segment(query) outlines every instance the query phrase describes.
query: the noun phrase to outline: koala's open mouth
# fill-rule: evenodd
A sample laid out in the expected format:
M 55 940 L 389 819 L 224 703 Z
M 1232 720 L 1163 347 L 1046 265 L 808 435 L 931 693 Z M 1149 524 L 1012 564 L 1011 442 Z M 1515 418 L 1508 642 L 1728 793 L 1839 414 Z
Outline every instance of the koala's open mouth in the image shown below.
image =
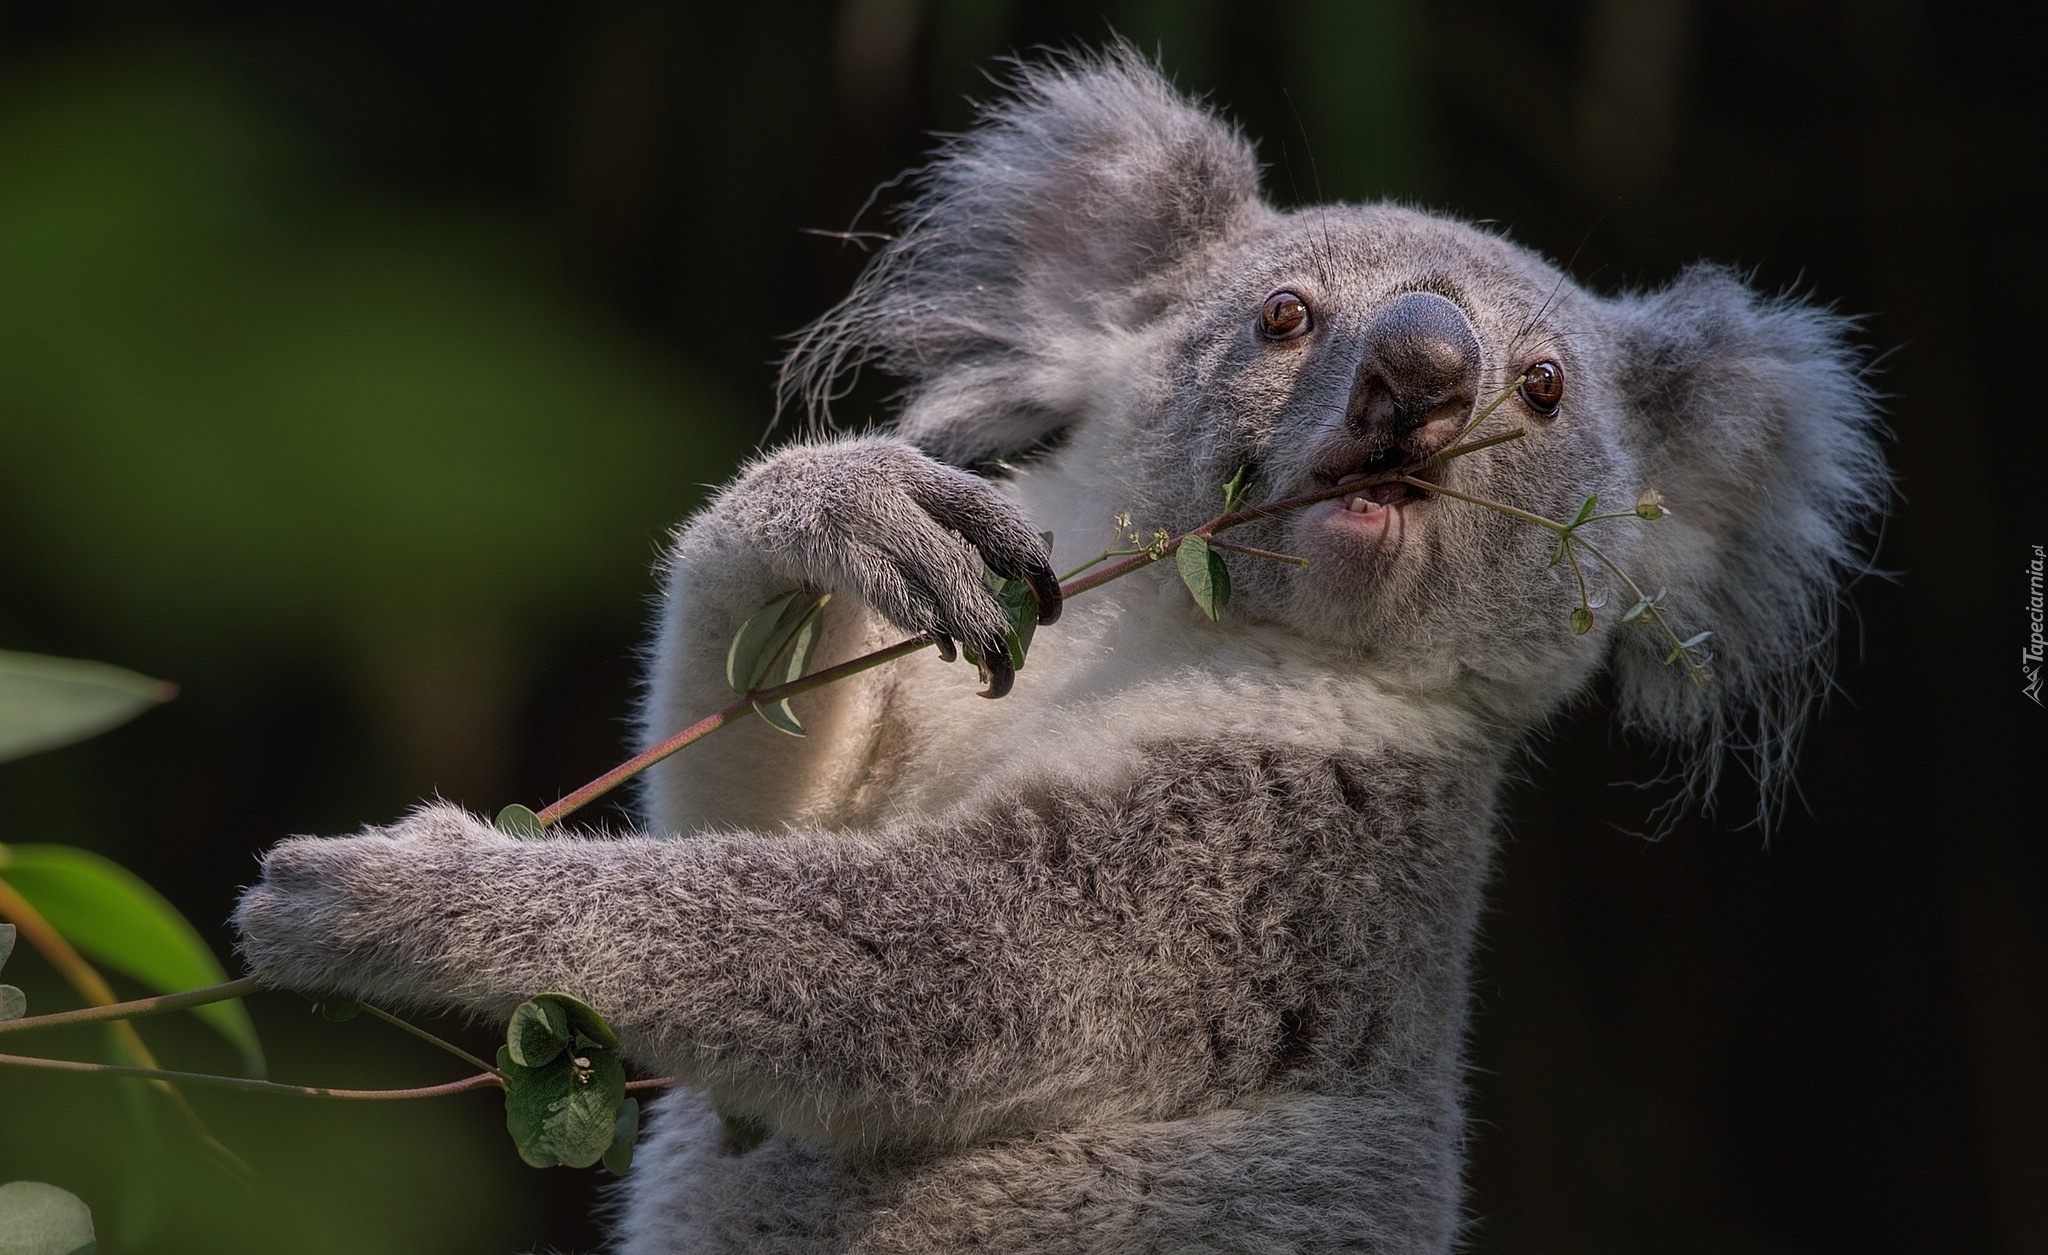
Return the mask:
M 1338 451 L 1338 456 L 1326 459 L 1312 475 L 1320 485 L 1341 486 L 1355 482 L 1363 485 L 1357 493 L 1336 498 L 1336 504 L 1351 513 L 1365 515 L 1427 499 L 1427 494 L 1411 485 L 1399 482 L 1366 482 L 1417 464 L 1435 452 L 1393 447 L 1362 455 L 1355 449 Z M 1440 468 L 1433 466 L 1411 471 L 1415 478 L 1433 482 Z

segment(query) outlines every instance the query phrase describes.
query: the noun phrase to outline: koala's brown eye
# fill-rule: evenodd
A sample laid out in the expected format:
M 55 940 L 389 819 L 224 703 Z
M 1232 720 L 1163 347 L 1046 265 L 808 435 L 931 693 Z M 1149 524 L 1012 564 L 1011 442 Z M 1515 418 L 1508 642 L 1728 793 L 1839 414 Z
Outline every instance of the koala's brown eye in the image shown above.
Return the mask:
M 1291 339 L 1306 333 L 1312 325 L 1309 310 L 1304 299 L 1291 290 L 1281 290 L 1266 298 L 1262 312 L 1262 333 L 1271 339 Z
M 1564 377 L 1562 369 L 1557 362 L 1546 360 L 1535 363 L 1526 369 L 1520 391 L 1527 404 L 1539 414 L 1547 417 L 1556 414 L 1564 393 Z

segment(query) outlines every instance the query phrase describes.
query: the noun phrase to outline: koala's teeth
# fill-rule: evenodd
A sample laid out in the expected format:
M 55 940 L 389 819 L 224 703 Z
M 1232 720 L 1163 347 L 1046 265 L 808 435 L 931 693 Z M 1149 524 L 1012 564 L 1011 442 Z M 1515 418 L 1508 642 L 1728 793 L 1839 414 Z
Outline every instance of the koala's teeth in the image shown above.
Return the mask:
M 1348 511 L 1364 514 L 1385 508 L 1380 503 L 1372 501 L 1363 495 L 1352 497 L 1347 504 Z

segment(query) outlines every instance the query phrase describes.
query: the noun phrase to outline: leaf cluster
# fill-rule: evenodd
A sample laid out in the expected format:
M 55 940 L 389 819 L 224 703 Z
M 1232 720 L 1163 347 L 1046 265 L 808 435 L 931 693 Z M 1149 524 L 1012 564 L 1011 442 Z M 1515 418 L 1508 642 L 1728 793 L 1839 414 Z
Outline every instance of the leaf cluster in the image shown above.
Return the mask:
M 534 1167 L 588 1167 L 600 1161 L 618 1176 L 629 1170 L 638 1131 L 638 1101 L 626 1094 L 626 1079 L 616 1036 L 594 1008 L 566 993 L 545 993 L 519 1004 L 508 1025 L 506 1043 L 497 1052 L 497 1068 L 506 1092 L 506 1124 L 523 1160 Z
M 1554 568 L 1568 562 L 1578 585 L 1580 604 L 1570 612 L 1569 622 L 1574 635 L 1586 635 L 1594 625 L 1594 611 L 1605 605 L 1605 590 L 1591 591 L 1578 555 L 1581 549 L 1604 566 L 1636 597 L 1620 621 L 1660 632 L 1671 646 L 1664 659 L 1665 666 L 1683 661 L 1693 681 L 1703 689 L 1711 682 L 1706 666 L 1710 658 L 1699 648 L 1712 636 L 1712 631 L 1701 631 L 1681 641 L 1664 616 L 1664 590 L 1646 594 L 1627 573 L 1578 533 L 1587 524 L 1617 519 L 1660 520 L 1670 515 L 1664 496 L 1653 488 L 1643 491 L 1629 510 L 1597 514 L 1599 495 L 1590 493 L 1569 523 L 1533 519 L 1556 533 L 1558 539 L 1547 566 Z

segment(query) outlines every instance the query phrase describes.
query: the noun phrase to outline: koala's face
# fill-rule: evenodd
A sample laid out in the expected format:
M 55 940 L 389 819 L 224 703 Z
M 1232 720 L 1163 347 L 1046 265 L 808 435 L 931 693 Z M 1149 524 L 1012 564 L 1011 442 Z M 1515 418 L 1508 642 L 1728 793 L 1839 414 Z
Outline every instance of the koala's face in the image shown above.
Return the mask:
M 1782 765 L 1827 653 L 1841 573 L 1861 565 L 1860 539 L 1889 492 L 1876 415 L 1843 319 L 1787 298 L 1756 294 L 1728 271 L 1696 266 L 1660 290 L 1595 298 L 1534 255 L 1480 228 L 1396 207 L 1336 206 L 1277 213 L 1259 196 L 1257 158 L 1237 130 L 1178 95 L 1138 54 L 1125 49 L 1022 70 L 1016 91 L 923 171 L 902 232 L 872 263 L 848 299 L 807 331 L 791 356 L 784 391 L 823 406 L 849 369 L 873 361 L 908 383 L 896 430 L 937 458 L 996 470 L 1056 447 L 1069 504 L 1180 532 L 1217 514 L 1225 481 L 1248 462 L 1254 499 L 1280 500 L 1429 456 L 1497 401 L 1475 438 L 1521 429 L 1525 436 L 1429 471 L 1440 487 L 1564 522 L 1595 492 L 1604 511 L 1624 511 L 1648 488 L 1669 499 L 1671 518 L 1603 520 L 1587 533 L 1686 633 L 1713 629 L 1712 689 L 1667 664 L 1670 638 L 1617 626 L 1635 596 L 1596 564 L 1583 572 L 1596 605 L 1589 634 L 1571 631 L 1581 583 L 1543 528 L 1448 496 L 1387 485 L 1241 528 L 1228 539 L 1309 559 L 1307 570 L 1233 555 L 1231 616 L 1333 646 L 1380 680 L 1467 695 L 1509 721 L 1540 719 L 1611 659 L 1627 721 L 1678 738 L 1756 746 L 1760 778 Z
M 1590 491 L 1610 499 L 1651 485 L 1632 485 L 1605 355 L 1598 350 L 1601 309 L 1534 256 L 1471 227 L 1393 207 L 1332 207 L 1273 217 L 1188 284 L 1161 323 L 1169 343 L 1153 390 L 1161 404 L 1128 447 L 1151 508 L 1178 530 L 1214 514 L 1220 485 L 1244 462 L 1253 465 L 1255 497 L 1272 500 L 1308 493 L 1427 459 L 1459 438 L 1524 430 L 1523 439 L 1430 469 L 1422 478 L 1548 517 L 1569 519 Z M 1521 668 L 1570 644 L 1569 615 L 1578 593 L 1569 573 L 1546 567 L 1555 538 L 1528 523 L 1396 482 L 1360 490 L 1242 530 L 1240 540 L 1309 559 L 1308 569 L 1238 559 L 1232 563 L 1240 611 L 1379 657 L 1445 666 Z

